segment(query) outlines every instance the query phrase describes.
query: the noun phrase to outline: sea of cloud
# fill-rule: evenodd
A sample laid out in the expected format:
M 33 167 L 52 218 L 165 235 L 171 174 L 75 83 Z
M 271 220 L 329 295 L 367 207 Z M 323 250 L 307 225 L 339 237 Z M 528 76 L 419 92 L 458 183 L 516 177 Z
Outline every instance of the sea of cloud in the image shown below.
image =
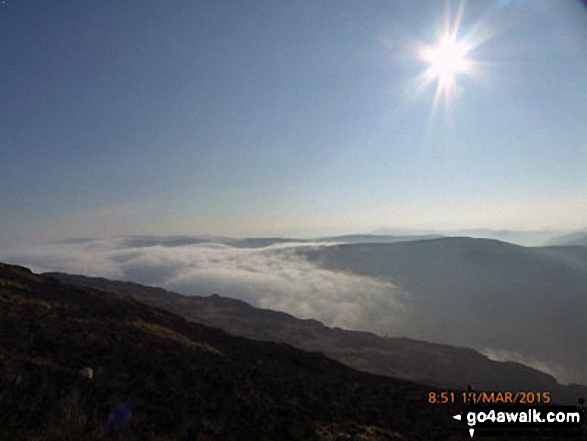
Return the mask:
M 57 271 L 134 282 L 160 287 L 186 295 L 210 295 L 214 293 L 243 300 L 255 306 L 282 311 L 301 318 L 313 318 L 329 326 L 368 331 L 380 334 L 402 335 L 409 322 L 409 296 L 391 282 L 345 272 L 324 269 L 304 258 L 303 253 L 295 252 L 297 247 L 315 248 L 328 245 L 321 243 L 283 243 L 254 248 L 236 247 L 224 243 L 204 242 L 170 246 L 163 241 L 155 245 L 122 237 L 110 239 L 81 240 L 44 244 L 39 246 L 0 251 L 0 261 L 26 266 L 37 272 Z
M 342 256 L 334 243 L 288 242 L 284 243 L 234 242 L 223 240 L 185 238 L 118 237 L 118 238 L 77 240 L 0 250 L 0 261 L 26 266 L 36 272 L 57 271 L 133 282 L 160 287 L 186 295 L 208 296 L 215 293 L 245 301 L 254 306 L 286 312 L 300 318 L 316 319 L 328 326 L 373 332 L 380 335 L 401 336 L 474 348 L 499 361 L 518 361 L 550 373 L 560 381 L 585 383 L 583 337 L 574 332 L 585 328 L 578 322 L 579 310 L 572 305 L 584 305 L 584 299 L 534 298 L 523 309 L 525 315 L 510 317 L 508 310 L 520 311 L 513 306 L 515 298 L 497 298 L 476 304 L 445 289 L 445 295 L 424 297 L 416 291 L 408 293 L 383 274 L 372 276 L 333 268 L 321 261 L 320 251 L 332 250 L 335 256 Z M 566 319 L 556 319 L 556 310 Z M 369 256 L 358 256 L 359 262 Z M 545 316 L 543 321 L 533 318 Z

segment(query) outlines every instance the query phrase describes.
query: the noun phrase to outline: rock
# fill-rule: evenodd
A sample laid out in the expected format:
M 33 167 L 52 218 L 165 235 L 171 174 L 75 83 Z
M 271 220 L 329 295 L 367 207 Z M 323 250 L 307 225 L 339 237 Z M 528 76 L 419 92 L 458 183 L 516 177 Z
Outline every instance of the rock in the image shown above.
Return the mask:
M 80 376 L 89 380 L 93 380 L 94 372 L 92 368 L 90 367 L 83 367 L 79 372 L 79 374 Z

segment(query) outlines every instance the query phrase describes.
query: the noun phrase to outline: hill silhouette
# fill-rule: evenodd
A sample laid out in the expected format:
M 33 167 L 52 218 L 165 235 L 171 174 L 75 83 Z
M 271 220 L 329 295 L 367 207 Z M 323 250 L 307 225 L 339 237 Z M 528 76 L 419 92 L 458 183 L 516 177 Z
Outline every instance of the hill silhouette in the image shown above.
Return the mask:
M 546 245 L 559 246 L 587 246 L 587 231 L 580 231 L 576 232 L 558 236 L 547 241 Z
M 322 268 L 367 276 L 392 282 L 406 293 L 410 308 L 410 337 L 423 340 L 488 350 L 498 358 L 524 362 L 547 369 L 563 382 L 587 384 L 587 354 L 584 350 L 587 325 L 584 312 L 587 308 L 587 247 L 525 247 L 492 240 L 466 238 L 462 237 L 382 244 L 347 244 L 316 248 L 296 248 L 296 252 Z

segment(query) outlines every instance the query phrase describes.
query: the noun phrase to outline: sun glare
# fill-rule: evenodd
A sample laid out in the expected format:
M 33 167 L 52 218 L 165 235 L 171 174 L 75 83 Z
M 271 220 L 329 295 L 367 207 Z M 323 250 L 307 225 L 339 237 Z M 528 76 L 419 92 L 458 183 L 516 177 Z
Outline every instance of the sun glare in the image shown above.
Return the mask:
M 434 116 L 441 100 L 448 106 L 449 102 L 460 95 L 461 91 L 457 78 L 462 75 L 471 75 L 475 72 L 476 62 L 470 58 L 470 52 L 479 44 L 466 37 L 459 38 L 460 29 L 464 7 L 462 6 L 453 22 L 448 12 L 443 30 L 439 34 L 436 40 L 431 44 L 419 43 L 417 50 L 417 58 L 428 66 L 418 79 L 420 91 L 427 89 L 432 84 L 436 84 L 436 88 L 432 112 Z
M 457 40 L 451 36 L 443 36 L 434 47 L 425 47 L 420 55 L 422 60 L 431 64 L 426 72 L 426 76 L 432 80 L 437 80 L 440 86 L 444 88 L 448 87 L 452 88 L 456 87 L 456 75 L 459 73 L 466 73 L 470 71 L 471 62 L 466 58 L 470 48 L 465 41 Z

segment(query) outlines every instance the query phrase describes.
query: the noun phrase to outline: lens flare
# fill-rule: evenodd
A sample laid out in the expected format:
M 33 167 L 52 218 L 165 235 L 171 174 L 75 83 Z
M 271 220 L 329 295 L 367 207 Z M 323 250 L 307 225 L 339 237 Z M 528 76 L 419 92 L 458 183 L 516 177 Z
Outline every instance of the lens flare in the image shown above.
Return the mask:
M 463 92 L 458 81 L 459 76 L 466 75 L 470 76 L 475 73 L 479 63 L 471 58 L 471 51 L 479 45 L 480 41 L 476 42 L 472 37 L 461 36 L 461 27 L 464 10 L 463 2 L 454 20 L 451 17 L 451 13 L 447 12 L 444 26 L 434 41 L 430 44 L 418 43 L 416 50 L 417 58 L 428 66 L 418 78 L 418 88 L 421 92 L 427 89 L 432 85 L 437 84 L 432 107 L 432 116 L 434 116 L 441 101 L 445 103 L 445 108 Z
M 425 73 L 426 77 L 432 81 L 436 80 L 440 89 L 443 94 L 447 94 L 454 90 L 459 89 L 456 80 L 457 73 L 471 73 L 472 63 L 467 57 L 471 47 L 465 40 L 458 40 L 452 35 L 446 35 L 441 37 L 434 47 L 425 47 L 420 54 L 420 58 L 425 62 L 429 63 L 429 67 Z

